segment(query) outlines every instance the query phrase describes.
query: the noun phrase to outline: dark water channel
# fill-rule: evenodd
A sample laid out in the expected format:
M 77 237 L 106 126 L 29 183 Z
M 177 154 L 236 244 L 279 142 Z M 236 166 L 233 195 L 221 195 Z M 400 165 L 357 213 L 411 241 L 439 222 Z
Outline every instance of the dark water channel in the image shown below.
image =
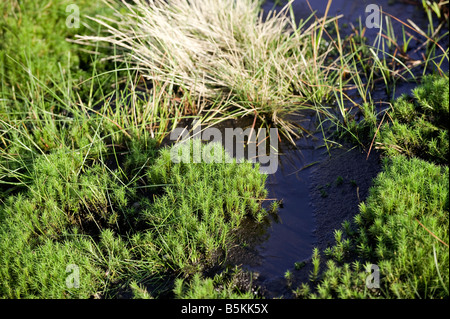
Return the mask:
M 315 227 L 313 208 L 310 202 L 309 189 L 311 183 L 310 174 L 315 164 L 326 159 L 326 149 L 320 146 L 324 144 L 320 138 L 304 138 L 296 142 L 298 149 L 286 151 L 285 155 L 280 155 L 279 168 L 275 174 L 269 175 L 267 182 L 268 197 L 282 200 L 282 204 L 278 211 L 278 219 L 271 223 L 267 230 L 268 239 L 259 246 L 258 250 L 263 260 L 259 266 L 251 268 L 258 271 L 263 275 L 270 276 L 283 276 L 286 270 L 292 268 L 295 262 L 308 258 L 312 251 L 312 246 L 315 241 L 312 231 Z
M 315 165 L 326 159 L 328 155 L 320 134 L 315 135 L 298 139 L 295 147 L 286 143 L 279 144 L 278 169 L 274 174 L 269 174 L 266 183 L 269 194 L 267 199 L 275 199 L 281 201 L 277 214 L 270 217 L 268 222 L 262 227 L 254 229 L 249 225 L 248 229 L 244 229 L 243 241 L 254 245 L 253 255 L 241 257 L 249 270 L 257 271 L 263 277 L 276 277 L 283 276 L 286 270 L 293 267 L 294 262 L 308 258 L 311 254 L 312 246 L 315 240 L 312 230 L 315 226 L 312 207 L 310 203 L 310 174 Z M 303 126 L 308 123 L 307 127 L 313 129 L 313 120 L 302 121 Z M 243 250 L 242 254 L 250 252 Z M 269 209 L 269 204 L 265 205 Z
M 365 152 L 351 146 L 331 151 L 331 157 L 325 148 L 321 133 L 296 140 L 296 147 L 281 144 L 280 149 L 278 170 L 267 178 L 268 197 L 283 201 L 276 217 L 272 217 L 264 226 L 258 228 L 251 224 L 244 226 L 241 245 L 231 257 L 232 262 L 258 274 L 255 282 L 262 288 L 264 297 L 292 297 L 284 279 L 285 270 L 291 270 L 295 277 L 294 263 L 304 261 L 308 264 L 314 247 L 324 248 L 333 243 L 333 231 L 341 225 L 342 221 L 352 219 L 358 211 L 358 203 L 366 198 L 372 180 L 381 169 L 378 155 L 374 150 L 369 158 Z M 374 1 L 355 1 L 333 0 L 328 16 L 344 15 L 339 24 L 352 23 L 357 27 L 359 17 L 364 21 L 366 16 L 365 7 Z M 423 10 L 416 5 L 401 1 L 377 1 L 376 4 L 403 21 L 410 19 L 426 30 L 427 22 Z M 399 84 L 393 96 L 389 97 L 385 91 L 383 82 L 373 95 L 375 101 L 387 101 L 404 93 L 409 93 L 416 83 Z M 305 0 L 296 0 L 292 5 L 297 18 L 307 18 L 311 12 Z M 328 0 L 318 1 L 309 1 L 319 17 L 323 16 Z M 373 29 L 366 32 L 370 45 L 377 34 L 378 29 Z M 312 118 L 301 118 L 303 126 L 307 125 L 314 132 Z M 318 189 L 324 185 L 328 186 L 326 198 L 320 195 Z M 344 183 L 339 188 L 334 182 L 337 177 L 343 177 Z M 394 27 L 397 36 L 401 36 L 401 25 L 397 22 Z M 273 1 L 267 1 L 262 8 L 269 10 L 273 8 Z M 305 276 L 308 266 L 299 276 L 301 281 L 308 280 Z M 420 45 L 412 40 L 411 45 L 416 46 Z

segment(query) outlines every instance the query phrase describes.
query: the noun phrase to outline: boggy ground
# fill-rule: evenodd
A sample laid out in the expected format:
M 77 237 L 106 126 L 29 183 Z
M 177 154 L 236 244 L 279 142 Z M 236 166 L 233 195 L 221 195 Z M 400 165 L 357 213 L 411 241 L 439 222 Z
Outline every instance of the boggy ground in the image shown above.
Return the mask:
M 373 180 L 381 169 L 380 154 L 372 149 L 369 156 L 357 148 L 345 147 L 331 150 L 329 157 L 311 168 L 310 175 L 309 193 L 311 213 L 314 217 L 315 229 L 310 232 L 314 237 L 313 246 L 322 251 L 334 244 L 334 229 L 340 229 L 344 221 L 352 222 L 353 217 L 359 213 L 358 203 L 366 199 Z M 276 276 L 264 275 L 257 272 L 245 273 L 240 278 L 242 286 L 258 292 L 258 296 L 265 298 L 293 298 L 292 287 L 298 287 L 300 283 L 309 282 L 309 278 L 312 268 L 311 258 L 297 261 L 303 265 L 300 269 L 296 270 L 293 264 L 289 270 L 292 274 L 292 278 L 289 283 L 284 276 Z M 241 264 L 257 269 L 260 264 L 265 262 L 258 247 L 269 237 L 265 232 L 270 225 L 260 225 L 253 223 L 244 224 L 236 242 L 245 242 L 246 246 L 236 244 L 228 253 L 228 260 L 230 264 Z M 272 216 L 273 220 L 270 222 L 275 222 L 276 216 Z
M 67 113 L 79 116 L 80 129 L 73 126 L 73 134 L 77 141 L 74 146 L 74 142 L 67 139 L 72 148 L 79 150 L 91 149 L 97 142 L 101 142 L 108 147 L 115 145 L 127 144 L 124 136 L 130 137 L 136 133 L 137 137 L 145 131 L 148 123 L 151 130 L 151 135 L 153 136 L 153 129 L 158 121 L 150 123 L 140 122 L 145 116 L 148 109 L 138 103 L 133 110 L 137 112 L 139 116 L 131 116 L 125 111 L 120 113 L 120 108 L 111 105 L 110 109 L 106 108 L 109 117 L 100 118 L 100 121 L 95 122 L 85 119 L 84 111 L 77 110 L 78 100 L 71 95 L 63 92 L 70 92 L 75 91 L 70 89 L 75 76 L 64 83 L 61 89 L 56 85 L 54 92 L 49 88 L 43 82 L 31 77 L 31 73 L 46 73 L 54 75 L 60 70 L 53 67 L 60 64 L 51 62 L 54 60 L 36 64 L 30 62 L 24 63 L 24 66 L 30 64 L 36 66 L 30 72 L 25 69 L 25 72 L 15 81 L 11 81 L 11 86 L 5 84 L 3 88 L 5 98 L 0 99 L 4 108 L 8 115 L 4 118 L 2 117 L 2 125 L 5 125 L 7 134 L 12 136 L 8 142 L 12 147 L 2 154 L 2 158 L 7 164 L 12 163 L 8 160 L 15 157 L 17 152 L 22 154 L 21 161 L 25 158 L 25 162 L 36 154 L 40 154 L 45 152 L 49 152 L 58 147 L 63 139 L 57 138 L 66 134 L 58 134 L 65 130 L 64 126 L 52 125 L 61 113 L 64 117 Z M 372 178 L 366 175 L 369 169 L 365 170 L 362 168 L 368 163 L 364 162 L 365 154 L 360 153 L 355 149 L 348 153 L 341 150 L 333 151 L 333 157 L 318 166 L 311 168 L 311 179 L 310 200 L 317 205 L 311 207 L 311 216 L 312 214 L 312 209 L 316 209 L 316 222 L 317 224 L 315 234 L 318 236 L 315 245 L 322 249 L 326 247 L 332 242 L 333 230 L 337 227 L 339 228 L 343 220 L 350 219 L 357 211 L 357 203 L 363 200 L 366 195 L 368 186 L 365 189 L 364 182 L 369 183 Z M 238 264 L 247 264 L 240 257 L 245 256 L 249 262 L 258 262 L 259 255 L 259 251 L 253 247 L 258 244 L 258 240 L 263 240 L 267 238 L 267 234 L 266 229 L 275 223 L 270 223 L 271 216 L 265 222 L 257 227 L 253 224 L 242 230 L 242 234 L 251 237 L 255 242 L 251 240 L 243 240 L 239 241 L 239 235 L 235 246 L 229 253 L 229 261 Z M 242 284 L 260 284 L 260 295 L 268 297 L 272 296 L 277 297 L 281 296 L 290 297 L 290 288 L 285 278 L 281 276 L 272 276 L 262 275 L 252 281 L 244 274 L 240 280 Z M 29 23 L 21 23 L 29 28 L 23 28 L 23 32 L 19 33 L 19 37 L 15 34 L 11 33 L 4 33 L 9 37 L 3 42 L 12 44 L 3 48 L 23 48 L 19 46 L 11 39 L 24 39 L 27 37 L 20 37 L 20 34 L 30 33 L 30 29 L 35 29 L 35 25 L 39 24 L 39 21 L 30 20 Z M 307 258 L 305 265 L 301 270 L 292 270 L 293 262 L 290 262 L 289 267 L 292 271 L 293 275 L 292 282 L 308 280 L 307 276 L 311 268 L 311 264 Z M 32 84 L 29 92 L 26 90 L 22 92 L 23 98 L 16 100 L 16 96 L 13 90 L 9 90 L 10 87 L 14 87 L 16 81 L 19 84 L 26 82 Z M 1 71 L 4 79 L 13 79 L 15 71 L 22 68 L 14 67 L 16 62 L 11 62 L 6 69 L 8 72 Z M 28 154 L 28 150 L 25 150 L 17 145 L 23 145 L 23 141 L 19 137 L 25 136 L 26 146 L 30 140 L 36 147 L 33 154 Z M 164 112 L 168 109 L 167 104 L 156 101 L 153 105 L 161 105 L 165 107 L 153 109 L 156 113 L 158 111 L 162 112 L 161 118 L 167 118 L 170 114 Z M 52 41 L 47 41 L 49 54 L 44 53 L 39 55 L 50 57 L 57 56 L 54 51 L 55 46 Z M 80 92 L 80 96 L 89 95 L 89 101 L 88 106 L 92 105 L 91 97 L 95 100 L 97 95 L 91 92 L 87 95 L 88 88 Z M 45 97 L 34 99 L 35 93 L 39 96 L 40 91 L 35 88 L 39 88 L 48 95 L 52 97 L 49 102 Z M 59 40 L 55 38 L 55 43 L 65 43 L 58 51 L 63 56 L 67 53 L 66 49 L 67 43 Z M 23 127 L 18 123 L 27 123 L 28 126 L 23 125 L 27 132 L 35 133 L 35 135 L 27 133 L 25 134 L 18 128 Z M 163 136 L 170 128 L 161 124 L 159 127 Z M 111 236 L 107 237 L 105 232 L 105 246 L 107 249 L 109 244 L 115 244 L 113 240 L 107 241 Z M 13 167 L 7 171 L 8 175 L 13 175 L 18 171 Z M 54 251 L 49 244 L 49 249 L 44 252 L 52 256 Z M 40 274 L 45 273 L 38 270 L 33 265 L 28 268 Z M 68 102 L 66 106 L 62 100 L 55 98 L 63 95 Z M 37 65 L 52 66 L 48 71 L 45 67 L 45 72 Z M 105 169 L 114 170 L 115 168 L 106 163 L 108 165 L 101 165 Z M 11 56 L 17 56 L 16 51 L 4 51 Z M 38 48 L 34 45 L 28 45 L 32 42 L 24 42 L 25 47 Z M 12 105 L 18 113 L 13 115 L 8 112 L 12 109 Z M 124 131 L 122 127 L 135 128 L 135 131 Z M 62 264 L 60 276 L 61 278 L 65 277 L 64 269 Z M 73 251 L 73 246 L 67 246 L 65 252 Z M 45 25 L 51 25 L 50 20 L 43 18 Z M 73 33 L 68 34 L 62 34 L 60 39 L 64 39 Z M 41 292 L 47 297 L 54 297 L 48 292 Z M 57 111 L 53 109 L 54 104 L 61 105 Z M 92 156 L 97 157 L 101 157 L 102 153 L 100 151 Z M 175 101 L 176 99 L 171 98 L 168 93 L 167 101 Z M 189 110 L 184 110 L 180 114 L 191 114 Z M 29 56 L 39 56 L 33 50 Z M 95 101 L 92 111 L 98 111 L 95 107 L 98 101 Z M 111 140 L 105 136 L 120 136 Z M 360 163 L 362 172 L 357 172 L 359 165 L 354 163 Z M 80 56 L 81 60 L 74 65 L 81 65 L 83 61 Z M 282 272 L 287 270 L 284 266 L 279 268 Z M 19 269 L 18 274 L 22 273 L 25 274 L 25 270 Z M 96 193 L 88 192 L 89 196 L 93 197 Z M 310 234 L 313 227 L 304 232 Z M 27 116 L 31 116 L 34 120 L 30 122 Z M 10 19 L 14 22 L 14 15 L 10 15 Z M 31 251 L 29 256 L 34 256 L 35 252 Z M 45 114 L 35 118 L 35 114 Z M 286 206 L 288 207 L 292 204 L 286 201 Z M 104 96 L 101 98 L 106 101 L 108 97 Z M 64 12 L 64 10 L 55 10 L 55 12 Z M 88 139 L 94 135 L 94 141 Z M 23 105 L 27 112 L 22 112 Z M 286 224 L 288 220 L 284 219 L 282 221 Z M 303 228 L 297 230 L 301 234 Z M 37 11 L 30 8 L 29 12 Z M 22 62 L 27 61 L 26 55 Z M 37 186 L 44 184 L 36 182 Z M 35 101 L 42 101 L 41 105 Z M 74 123 L 70 119 L 66 122 Z M 305 247 L 307 251 L 310 251 L 309 247 Z M 108 270 L 105 275 L 111 274 Z M 59 20 L 64 21 L 65 16 Z M 412 49 L 414 40 L 410 45 Z M 92 171 L 95 177 L 95 173 L 99 171 Z M 4 244 L 9 244 L 7 239 Z M 38 15 L 43 17 L 46 15 L 40 14 Z M 323 82 L 328 84 L 325 78 Z M 124 100 L 130 100 L 123 96 Z M 57 26 L 56 31 L 61 29 Z M 157 138 L 162 135 L 156 134 Z M 65 62 L 62 65 L 70 64 Z M 97 113 L 90 113 L 91 116 Z M 18 114 L 25 114 L 23 117 Z M 99 205 L 92 205 L 93 208 Z M 378 87 L 383 88 L 383 84 Z M 57 99 L 59 103 L 54 103 Z M 107 203 L 104 207 L 109 207 Z M 36 286 L 42 286 L 46 286 L 41 284 Z M 74 70 L 73 74 L 78 73 Z M 25 252 L 22 248 L 21 253 Z M 98 273 L 99 277 L 103 274 Z M 253 115 L 250 122 L 250 124 L 253 119 Z M 98 140 L 95 138 L 101 136 Z M 355 160 L 355 157 L 361 160 Z M 41 201 L 44 203 L 50 201 Z M 372 152 L 371 157 L 375 154 Z M 32 97 L 28 100 L 28 96 Z M 99 105 L 103 105 L 100 101 Z M 109 190 L 101 190 L 105 192 Z M 47 112 L 40 112 L 43 110 Z

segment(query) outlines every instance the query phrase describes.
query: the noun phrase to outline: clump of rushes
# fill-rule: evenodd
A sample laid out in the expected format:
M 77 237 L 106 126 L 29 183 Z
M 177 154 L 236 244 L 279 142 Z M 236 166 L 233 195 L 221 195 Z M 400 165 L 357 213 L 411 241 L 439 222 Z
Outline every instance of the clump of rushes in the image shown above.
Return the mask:
M 409 157 L 419 157 L 440 164 L 448 164 L 449 150 L 449 143 L 448 126 L 450 121 L 449 110 L 449 82 L 448 75 L 442 77 L 429 75 L 424 77 L 423 83 L 412 91 L 413 96 L 409 97 L 405 95 L 398 99 L 393 105 L 391 111 L 388 111 L 389 117 L 393 121 L 381 130 L 377 138 L 377 142 L 378 148 L 384 149 L 388 155 L 403 154 Z
M 78 43 L 85 44 L 104 42 L 122 49 L 124 57 L 128 57 L 148 80 L 180 85 L 195 96 L 218 101 L 229 106 L 227 113 L 241 116 L 257 114 L 263 122 L 273 122 L 289 136 L 297 136 L 296 129 L 284 118 L 287 114 L 303 109 L 309 104 L 319 103 L 331 96 L 332 84 L 336 79 L 332 72 L 333 64 L 324 65 L 330 48 L 323 48 L 322 38 L 326 17 L 296 25 L 290 3 L 278 12 L 271 11 L 263 18 L 258 1 L 248 0 L 177 0 L 168 2 L 161 0 L 137 1 L 131 4 L 123 0 L 123 9 L 116 9 L 116 20 L 99 16 L 92 19 L 100 24 L 107 36 L 79 36 Z

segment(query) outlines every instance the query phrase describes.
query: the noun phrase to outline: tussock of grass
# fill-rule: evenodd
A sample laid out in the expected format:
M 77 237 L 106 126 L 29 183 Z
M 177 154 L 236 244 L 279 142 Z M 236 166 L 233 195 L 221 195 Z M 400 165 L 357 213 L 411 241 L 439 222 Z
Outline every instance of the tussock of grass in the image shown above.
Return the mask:
M 144 1 L 139 0 L 132 4 L 123 1 L 125 9 L 116 11 L 116 18 L 112 19 L 99 16 L 93 19 L 110 35 L 104 36 L 79 36 L 79 43 L 88 44 L 103 42 L 115 45 L 124 51 L 122 56 L 127 56 L 145 77 L 154 81 L 174 83 L 186 89 L 195 96 L 212 100 L 225 100 L 229 105 L 234 107 L 241 116 L 257 113 L 260 117 L 274 123 L 283 128 L 284 132 L 295 135 L 293 128 L 284 118 L 286 114 L 305 108 L 311 108 L 303 105 L 319 103 L 326 99 L 331 91 L 332 84 L 325 81 L 334 81 L 330 74 L 332 68 L 323 66 L 328 52 L 321 47 L 323 26 L 325 18 L 314 21 L 308 28 L 304 24 L 297 26 L 293 16 L 289 14 L 290 4 L 286 5 L 279 13 L 271 12 L 263 20 L 258 1 L 246 0 L 238 1 L 230 0 L 220 1 L 216 0 L 196 1 L 178 0 L 169 2 L 156 0 Z

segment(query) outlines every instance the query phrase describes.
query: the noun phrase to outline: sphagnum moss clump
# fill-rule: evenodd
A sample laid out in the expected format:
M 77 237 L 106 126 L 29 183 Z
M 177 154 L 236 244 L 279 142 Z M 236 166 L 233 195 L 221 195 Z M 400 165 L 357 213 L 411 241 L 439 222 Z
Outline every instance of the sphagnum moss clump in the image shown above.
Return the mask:
M 448 298 L 449 270 L 448 230 L 449 218 L 448 210 L 449 194 L 449 168 L 438 166 L 416 158 L 408 159 L 402 156 L 397 156 L 385 161 L 384 169 L 375 180 L 368 199 L 360 205 L 360 213 L 354 218 L 359 230 L 351 239 L 352 246 L 358 251 L 358 258 L 364 262 L 365 267 L 361 267 L 360 262 L 344 263 L 335 256 L 330 259 L 318 285 L 318 289 L 307 297 L 317 298 Z M 371 272 L 371 264 L 375 264 L 379 267 L 380 281 L 377 289 L 368 289 L 366 280 Z M 339 249 L 339 242 L 332 249 Z
M 193 275 L 204 267 L 216 250 L 226 250 L 231 240 L 231 231 L 238 227 L 243 218 L 249 215 L 256 218 L 260 211 L 248 208 L 260 205 L 260 200 L 268 194 L 264 187 L 266 176 L 249 162 L 213 163 L 172 163 L 170 156 L 170 148 L 162 149 L 158 155 L 144 147 L 135 147 L 134 151 L 141 154 L 134 154 L 124 161 L 130 169 L 141 165 L 143 154 L 153 154 L 155 158 L 150 158 L 151 164 L 141 166 L 146 172 L 148 186 L 155 185 L 150 192 L 139 193 L 135 185 L 125 185 L 117 173 L 97 164 L 85 165 L 82 153 L 65 149 L 37 157 L 31 168 L 31 183 L 26 190 L 7 198 L 0 207 L 0 246 L 2 253 L 0 260 L 0 296 L 8 298 L 85 298 L 100 294 L 106 297 L 114 295 L 114 289 L 128 282 L 135 284 L 149 276 L 159 277 L 168 272 L 174 275 Z M 83 282 L 81 290 L 65 283 L 68 276 L 66 267 L 75 265 Z M 236 190 L 233 181 L 243 176 L 252 176 L 251 183 L 241 178 L 242 191 Z
M 449 154 L 449 141 L 448 128 L 450 120 L 449 109 L 449 83 L 448 74 L 442 77 L 429 75 L 423 78 L 423 83 L 412 91 L 412 97 L 405 95 L 395 101 L 391 111 L 388 111 L 391 121 L 381 130 L 377 140 L 378 147 L 384 149 L 388 155 L 403 154 L 409 157 L 418 157 L 440 164 L 448 164 Z
M 142 211 L 139 217 L 151 227 L 147 235 L 153 237 L 152 242 L 160 247 L 160 251 L 155 258 L 163 260 L 165 264 L 176 269 L 182 269 L 188 273 L 201 268 L 200 260 L 210 256 L 216 249 L 224 249 L 230 238 L 231 230 L 237 228 L 245 216 L 250 215 L 255 219 L 261 213 L 261 209 L 255 209 L 255 205 L 260 208 L 260 199 L 266 196 L 268 191 L 264 188 L 266 176 L 258 172 L 258 167 L 254 168 L 250 162 L 236 163 L 236 159 L 231 162 L 207 163 L 203 161 L 199 163 L 173 163 L 170 153 L 170 149 L 162 149 L 158 158 L 148 171 L 149 184 L 164 185 L 163 194 L 156 197 L 152 205 Z M 195 140 L 182 146 L 190 149 L 201 144 L 200 140 Z M 228 156 L 222 148 L 224 162 Z M 234 187 L 238 179 L 240 187 Z

